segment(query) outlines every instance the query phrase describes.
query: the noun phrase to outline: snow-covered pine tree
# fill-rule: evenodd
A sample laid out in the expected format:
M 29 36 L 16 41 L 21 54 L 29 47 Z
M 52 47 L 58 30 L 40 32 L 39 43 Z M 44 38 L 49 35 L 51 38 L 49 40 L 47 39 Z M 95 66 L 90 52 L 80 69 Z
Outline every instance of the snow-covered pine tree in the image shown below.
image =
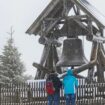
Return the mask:
M 0 78 L 2 78 L 1 81 L 1 82 L 6 83 L 12 82 L 13 83 L 22 82 L 24 80 L 23 73 L 24 71 L 25 73 L 25 68 L 23 64 L 23 62 L 21 62 L 20 56 L 22 55 L 19 53 L 17 48 L 15 47 L 13 38 L 10 38 L 7 42 L 7 43 L 4 47 L 2 55 L 0 55 L 0 71 L 2 74 Z

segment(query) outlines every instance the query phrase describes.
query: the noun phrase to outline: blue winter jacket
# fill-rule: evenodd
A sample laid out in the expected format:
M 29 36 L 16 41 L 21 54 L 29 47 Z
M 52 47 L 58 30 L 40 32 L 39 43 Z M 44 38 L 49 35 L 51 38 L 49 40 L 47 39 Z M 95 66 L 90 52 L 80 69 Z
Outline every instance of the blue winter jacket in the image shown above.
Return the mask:
M 64 92 L 64 94 L 75 94 L 76 93 L 76 89 L 78 86 L 78 81 L 75 77 L 74 75 L 73 77 L 73 73 L 71 69 L 70 68 L 67 72 L 67 73 L 63 80 Z

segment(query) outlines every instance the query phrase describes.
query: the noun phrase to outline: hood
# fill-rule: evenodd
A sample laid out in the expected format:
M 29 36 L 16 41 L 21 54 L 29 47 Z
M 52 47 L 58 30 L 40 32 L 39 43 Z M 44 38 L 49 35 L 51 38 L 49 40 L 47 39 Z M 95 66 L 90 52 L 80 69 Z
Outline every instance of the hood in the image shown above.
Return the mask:
M 68 69 L 67 71 L 67 75 L 73 75 L 72 69 Z

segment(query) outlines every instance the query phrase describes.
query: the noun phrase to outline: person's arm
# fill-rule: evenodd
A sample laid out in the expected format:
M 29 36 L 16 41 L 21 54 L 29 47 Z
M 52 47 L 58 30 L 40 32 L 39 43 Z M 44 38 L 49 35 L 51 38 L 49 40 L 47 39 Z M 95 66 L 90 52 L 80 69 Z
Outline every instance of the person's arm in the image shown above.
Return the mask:
M 62 87 L 62 83 L 60 79 L 57 77 L 58 83 L 59 84 L 57 84 L 60 89 Z
M 64 72 L 66 73 L 58 74 L 58 78 L 63 79 L 61 78 L 65 78 L 64 77 L 67 73 L 68 72 Z
M 60 89 L 62 86 L 62 81 L 60 79 Z

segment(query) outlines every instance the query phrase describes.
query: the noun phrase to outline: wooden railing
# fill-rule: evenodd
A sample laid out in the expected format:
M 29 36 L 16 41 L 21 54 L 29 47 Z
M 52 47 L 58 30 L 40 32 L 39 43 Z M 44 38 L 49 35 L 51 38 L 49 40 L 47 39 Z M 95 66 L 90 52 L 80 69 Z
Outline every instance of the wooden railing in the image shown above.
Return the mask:
M 19 105 L 47 105 L 47 95 L 45 89 L 45 82 L 44 80 L 42 81 L 37 81 L 30 83 L 26 83 L 14 85 L 13 84 L 7 85 L 0 85 L 0 105 L 16 105 L 14 104 Z M 105 105 L 105 83 L 99 83 L 89 84 L 85 83 L 85 81 L 86 80 L 83 79 L 79 80 L 79 88 L 78 86 L 76 97 L 76 101 L 77 105 Z M 60 91 L 60 105 L 65 105 L 64 92 L 63 87 Z

